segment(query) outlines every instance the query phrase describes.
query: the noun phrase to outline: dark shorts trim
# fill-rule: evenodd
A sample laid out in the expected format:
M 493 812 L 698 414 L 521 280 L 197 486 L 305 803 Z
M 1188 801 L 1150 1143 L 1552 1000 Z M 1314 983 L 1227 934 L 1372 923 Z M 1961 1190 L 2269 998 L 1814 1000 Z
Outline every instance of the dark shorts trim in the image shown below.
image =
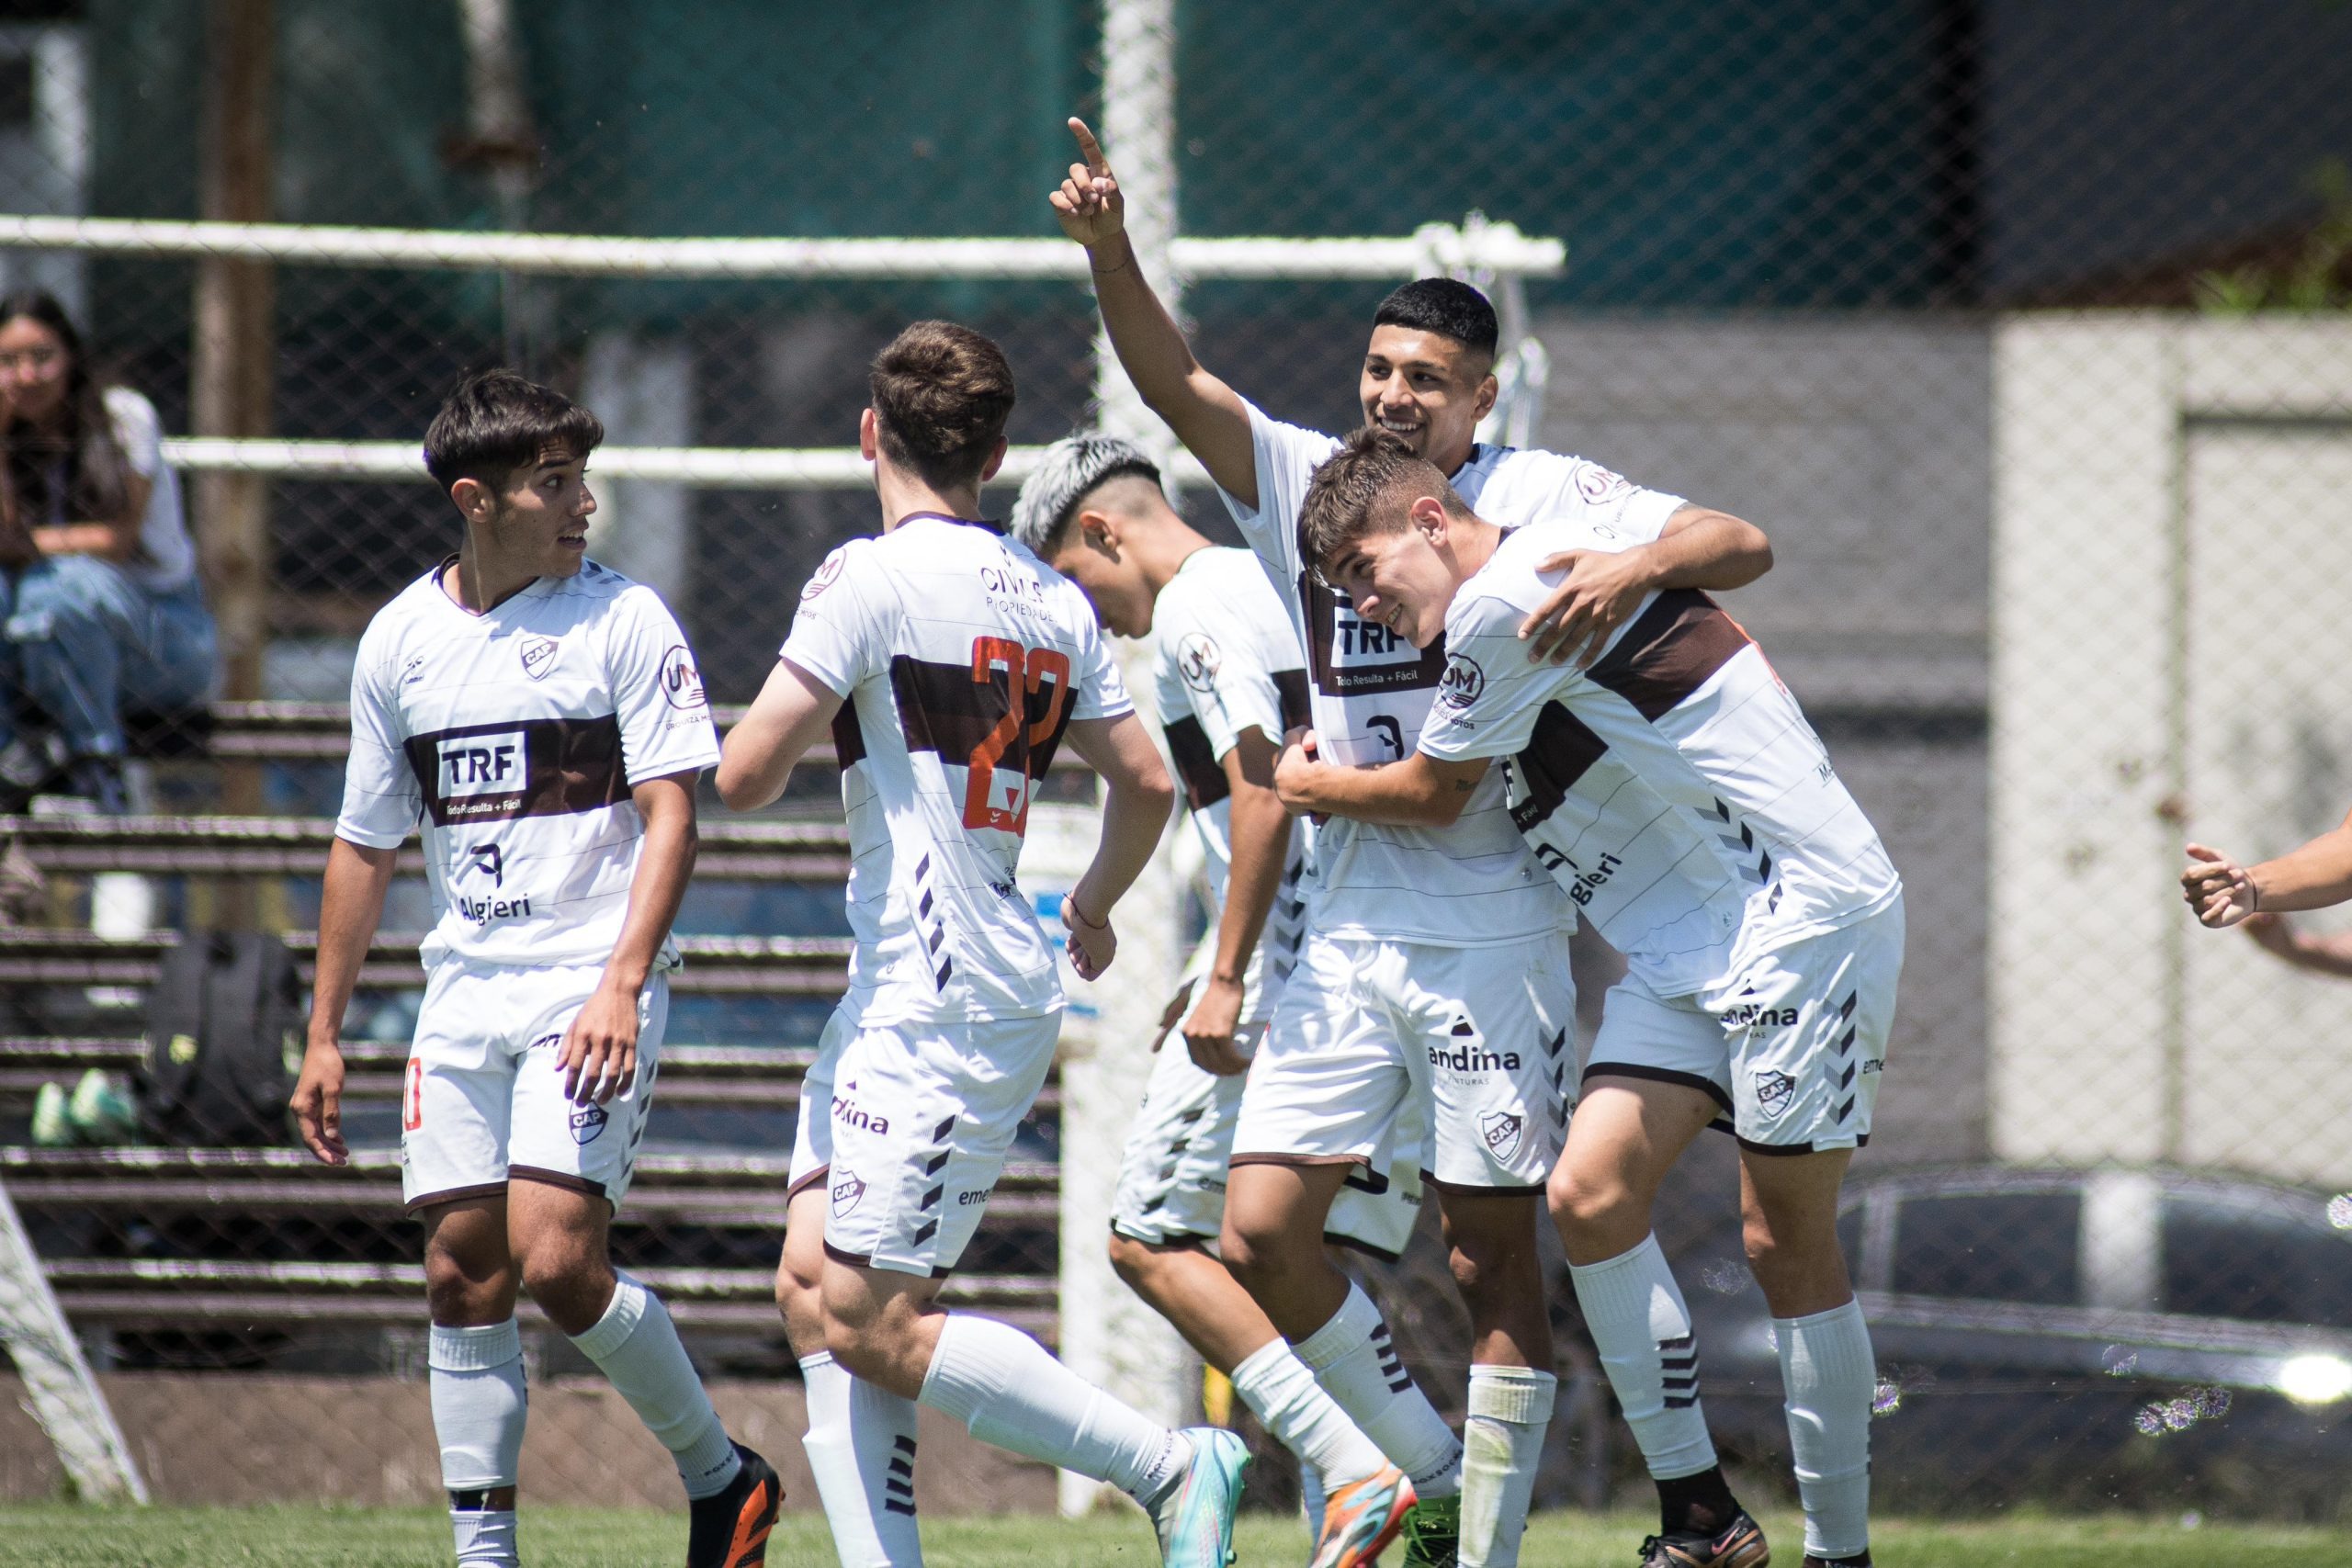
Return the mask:
M 1442 1180 L 1425 1168 L 1421 1174 L 1424 1184 L 1442 1195 L 1449 1192 L 1470 1196 L 1542 1196 L 1548 1190 L 1544 1184 L 1489 1185 Z
M 1404 1254 L 1384 1249 L 1360 1238 L 1327 1231 L 1322 1238 L 1326 1246 L 1340 1247 L 1363 1254 L 1390 1264 L 1400 1262 Z
M 825 1181 L 830 1176 L 830 1163 L 816 1168 L 797 1181 L 788 1185 L 786 1194 L 787 1204 L 802 1192 Z
M 1839 1145 L 1826 1149 L 1810 1143 L 1799 1145 L 1771 1145 L 1760 1143 L 1735 1134 L 1736 1138 L 1743 1151 L 1769 1156 L 1786 1156 L 1827 1152 L 1856 1152 L 1869 1144 L 1869 1134 L 1860 1134 L 1852 1146 Z
M 510 1180 L 524 1179 L 578 1192 L 587 1196 L 610 1200 L 604 1183 L 572 1174 L 527 1166 L 509 1165 Z
M 876 1271 L 922 1277 L 910 1270 L 875 1261 L 870 1256 L 854 1254 L 839 1248 L 828 1241 L 823 1244 L 824 1254 L 831 1260 L 848 1266 Z M 934 1280 L 944 1280 L 954 1272 L 951 1267 L 933 1267 L 928 1277 Z
M 405 1201 L 403 1210 L 412 1216 L 427 1208 L 484 1197 L 504 1197 L 508 1185 L 502 1181 L 425 1193 Z
M 1677 1085 L 1695 1089 L 1708 1095 L 1727 1113 L 1736 1109 L 1727 1093 L 1711 1078 L 1670 1069 L 1634 1064 L 1594 1062 L 1586 1067 L 1579 1086 L 1589 1086 L 1596 1077 L 1614 1077 Z
M 1324 1168 L 1352 1165 L 1369 1168 L 1369 1156 L 1358 1155 L 1332 1156 L 1314 1156 L 1274 1153 L 1237 1153 L 1229 1157 L 1228 1166 L 1257 1165 L 1272 1165 L 1297 1168 Z

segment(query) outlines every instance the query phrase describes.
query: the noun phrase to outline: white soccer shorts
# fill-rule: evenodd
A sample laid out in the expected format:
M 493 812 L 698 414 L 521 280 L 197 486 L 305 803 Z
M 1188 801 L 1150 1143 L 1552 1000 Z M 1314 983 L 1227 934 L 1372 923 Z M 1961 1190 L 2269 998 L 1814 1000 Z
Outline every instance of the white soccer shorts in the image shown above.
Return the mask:
M 1112 1223 L 1114 1233 L 1153 1246 L 1195 1245 L 1215 1255 L 1221 1232 L 1228 1167 L 1247 1077 L 1214 1075 L 1193 1065 L 1181 1034 L 1172 1031 L 1161 1042 L 1144 1099 L 1125 1146 Z M 1368 1174 L 1353 1173 L 1327 1220 L 1325 1239 L 1394 1260 L 1402 1256 L 1417 1220 L 1422 1194 L 1417 1168 L 1405 1168 L 1381 1187 Z M 1266 1026 L 1246 1025 L 1239 1037 L 1245 1054 L 1253 1054 Z
M 619 1204 L 629 1185 L 650 1106 L 668 1010 L 668 978 L 656 973 L 639 997 L 637 1065 L 631 1085 L 604 1104 L 577 1105 L 566 1097 L 560 1048 L 566 1030 L 603 978 L 602 965 L 537 967 L 467 964 L 452 960 L 435 965 L 430 976 L 403 1081 L 401 1149 L 403 1201 L 410 1211 L 458 1200 L 503 1193 L 512 1175 L 571 1189 Z
M 1538 1193 L 1561 1149 L 1575 1095 L 1574 996 L 1566 937 L 1556 931 L 1495 946 L 1462 947 L 1309 935 L 1249 1073 L 1234 1142 L 1233 1163 L 1358 1164 L 1376 1185 L 1416 1160 L 1424 1178 L 1440 1186 Z
M 1741 965 L 1728 983 L 1698 998 L 1660 998 L 1630 979 L 1611 989 L 1585 1077 L 1614 1076 L 1684 1084 L 1709 1094 L 1723 1112 L 1714 1125 L 1734 1133 L 1744 1148 L 1767 1155 L 1857 1148 L 1868 1143 L 1894 1014 L 1904 948 L 1904 912 L 1900 900 L 1852 925 L 1775 948 Z
M 1022 1121 L 1028 1114 L 1052 1065 L 1061 1013 L 983 1021 L 907 1022 L 855 1029 L 836 1010 L 803 1083 L 788 1186 L 792 1196 L 821 1180 L 828 1190 L 824 1248 L 839 1261 L 899 1272 L 941 1278 L 950 1272 L 976 1232 Z

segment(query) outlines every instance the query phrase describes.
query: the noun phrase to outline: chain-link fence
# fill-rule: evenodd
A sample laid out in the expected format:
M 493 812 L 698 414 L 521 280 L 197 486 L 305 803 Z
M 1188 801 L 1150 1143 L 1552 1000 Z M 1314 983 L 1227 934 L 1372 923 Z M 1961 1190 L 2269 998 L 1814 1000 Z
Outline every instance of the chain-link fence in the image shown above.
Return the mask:
M 2352 494 L 2352 7 L 1973 1 L 1216 5 L 1173 6 L 1175 225 L 1186 236 L 1399 235 L 1476 210 L 1568 244 L 1566 271 L 1525 287 L 1553 370 L 1539 440 L 1763 525 L 1779 564 L 1733 605 L 1798 694 L 1906 877 L 1911 950 L 1876 1135 L 1849 1183 L 1846 1241 L 1883 1363 L 1874 1481 L 1891 1506 L 2152 1503 L 2328 1513 L 2352 1359 L 2352 1162 L 2343 1150 L 2352 997 L 2317 916 L 2249 940 L 2195 929 L 2172 889 L 2185 837 L 2257 859 L 2331 827 L 2352 802 L 2352 705 L 2335 689 Z M 60 0 L 0 7 L 0 209 L 23 213 L 622 235 L 1049 237 L 1069 112 L 1100 116 L 1104 21 L 1096 5 L 365 4 L 358 0 Z M 155 761 L 134 800 L 150 838 L 53 816 L 19 824 L 6 969 L 6 1179 L 141 1454 L 195 1495 L 187 1422 L 258 1434 L 342 1398 L 379 1400 L 414 1441 L 397 1474 L 334 1422 L 304 1427 L 300 1492 L 422 1498 L 436 1484 L 422 1435 L 417 1242 L 380 1161 L 332 1181 L 288 1151 L 130 1151 L 102 1090 L 136 1071 L 145 986 L 175 931 L 240 921 L 306 931 L 339 778 L 332 707 L 219 716 L 198 756 Z M 1096 319 L 1082 283 L 1054 278 L 677 280 L 352 265 L 230 267 L 191 256 L 22 247 L 0 251 L 0 281 L 56 291 L 107 375 L 151 399 L 167 434 L 411 443 L 462 369 L 503 359 L 580 394 L 623 447 L 841 447 L 852 442 L 869 354 L 911 316 L 952 315 L 1003 342 L 1021 378 L 1013 440 L 1047 441 L 1089 417 Z M 730 983 L 680 995 L 650 1167 L 616 1234 L 622 1259 L 665 1287 L 707 1370 L 791 1446 L 790 1361 L 766 1299 L 795 1098 L 844 927 L 820 787 L 706 864 L 680 922 Z M 426 484 L 355 476 L 242 481 L 189 469 L 189 498 L 240 699 L 336 704 L 366 617 L 454 543 L 447 504 Z M 749 699 L 819 558 L 873 521 L 858 489 L 690 487 L 629 479 L 605 487 L 594 548 L 678 607 L 718 703 Z M 1336 430 L 1356 423 L 1356 360 L 1383 283 L 1215 278 L 1183 292 L 1202 362 L 1273 414 Z M 1730 1151 L 1710 1139 L 1671 1187 L 1659 1218 L 1708 1345 L 1708 1407 L 1758 1491 L 1786 1472 L 1766 1310 L 1740 1259 Z M 967 1267 L 975 1296 L 1051 1334 L 1099 1303 L 1057 1297 L 1057 1202 L 1059 1100 L 1047 1097 Z M 415 989 L 395 952 L 354 1010 L 355 1145 L 386 1150 Z M 1459 1402 L 1465 1332 L 1431 1239 L 1380 1284 L 1433 1391 Z M 532 1483 L 610 1496 L 606 1442 L 636 1441 L 625 1414 L 547 1420 L 535 1402 Z M 1544 1495 L 1592 1501 L 1638 1471 L 1600 1395 L 1560 1425 Z M 40 1441 L 12 1427 L 0 1485 L 44 1485 Z M 1579 938 L 1589 1020 L 1614 959 Z M 1590 1365 L 1566 1291 L 1555 1299 L 1563 1358 Z M 402 882 L 385 929 L 424 926 L 422 884 Z M 1187 513 L 1231 539 L 1214 500 L 1191 491 Z M 550 1333 L 537 1371 L 582 1371 Z M 282 818 L 281 839 L 221 817 Z

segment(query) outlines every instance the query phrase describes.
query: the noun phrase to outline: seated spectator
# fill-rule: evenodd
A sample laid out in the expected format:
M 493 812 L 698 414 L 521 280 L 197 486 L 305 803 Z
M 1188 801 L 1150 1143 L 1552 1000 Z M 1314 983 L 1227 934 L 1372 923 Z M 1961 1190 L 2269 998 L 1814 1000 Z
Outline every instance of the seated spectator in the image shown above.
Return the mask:
M 125 387 L 101 388 L 92 375 L 80 335 L 54 297 L 31 289 L 0 297 L 0 446 L 5 446 L 6 502 L 0 516 L 0 811 L 20 811 L 51 776 L 53 758 L 37 736 L 20 733 L 28 717 L 45 718 L 63 745 L 63 788 L 111 814 L 126 809 L 122 775 L 125 709 L 169 712 L 200 705 L 213 692 L 218 661 L 215 629 L 197 580 L 195 550 L 185 525 L 176 474 L 161 460 L 159 419 L 148 400 Z

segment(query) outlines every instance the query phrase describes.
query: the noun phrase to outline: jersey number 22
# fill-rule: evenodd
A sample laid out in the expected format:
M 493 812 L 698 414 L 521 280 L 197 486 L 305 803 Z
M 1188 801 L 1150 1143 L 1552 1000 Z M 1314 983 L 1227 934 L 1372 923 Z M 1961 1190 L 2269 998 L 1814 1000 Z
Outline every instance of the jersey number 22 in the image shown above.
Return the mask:
M 1026 648 L 1006 637 L 976 637 L 972 650 L 973 682 L 988 690 L 981 699 L 983 718 L 998 700 L 1004 705 L 992 728 L 976 744 L 969 760 L 963 824 L 967 829 L 989 829 L 1023 834 L 1034 779 L 1029 769 L 1033 747 L 1044 745 L 1055 736 L 1069 695 L 1070 666 L 1067 653 L 1050 648 Z M 1005 806 L 996 804 L 996 771 L 1001 767 L 1015 773 Z M 1051 689 L 1041 716 L 1029 721 L 1030 701 L 1048 683 Z

